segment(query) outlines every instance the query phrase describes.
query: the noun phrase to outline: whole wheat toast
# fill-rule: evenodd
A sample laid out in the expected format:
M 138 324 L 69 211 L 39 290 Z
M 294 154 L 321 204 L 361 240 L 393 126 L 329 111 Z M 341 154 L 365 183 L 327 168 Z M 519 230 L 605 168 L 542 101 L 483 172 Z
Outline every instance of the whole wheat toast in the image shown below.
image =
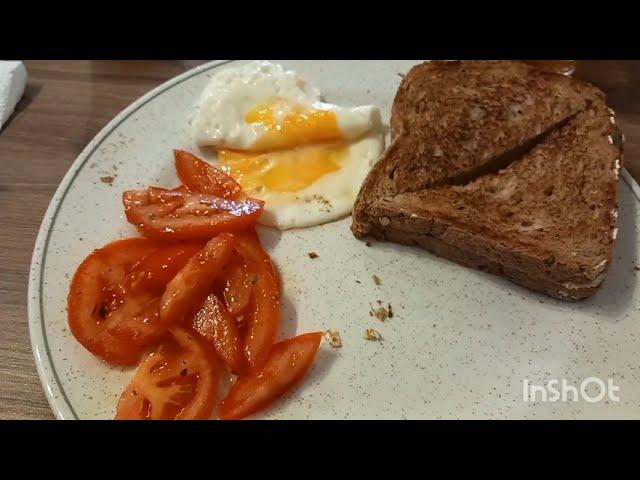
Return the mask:
M 408 107 L 394 104 L 392 143 L 373 173 L 367 179 L 355 206 L 353 230 L 357 237 L 369 234 L 378 238 L 422 247 L 464 265 L 503 275 L 524 286 L 563 299 L 580 299 L 591 295 L 601 283 L 609 263 L 616 230 L 616 187 L 622 155 L 621 140 L 610 110 L 606 108 L 602 94 L 594 88 L 575 80 L 575 90 L 584 96 L 584 103 L 566 111 L 566 115 L 541 136 L 536 132 L 545 129 L 541 124 L 533 126 L 529 134 L 538 144 L 495 174 L 479 171 L 477 178 L 458 181 L 460 169 L 477 168 L 477 161 L 491 163 L 491 155 L 477 155 L 471 160 L 463 155 L 464 149 L 459 145 L 453 162 L 419 163 L 420 179 L 402 183 L 397 175 L 392 183 L 387 168 L 409 171 L 416 165 L 415 155 L 408 158 L 401 155 L 408 143 L 407 128 L 416 129 L 416 124 L 409 125 L 406 115 Z M 552 77 L 550 81 L 558 82 L 568 88 L 572 85 Z M 407 102 L 400 90 L 395 101 Z M 500 148 L 494 148 L 492 156 L 501 156 Z M 526 65 L 520 74 L 530 74 Z M 504 67 L 511 71 L 511 62 Z
M 441 184 L 464 183 L 485 173 L 498 170 L 520 156 L 547 134 L 593 103 L 603 101 L 604 95 L 596 88 L 584 82 L 561 75 L 545 72 L 519 61 L 473 61 L 451 62 L 436 61 L 419 64 L 411 69 L 400 84 L 393 104 L 391 120 L 391 144 L 364 182 L 354 206 L 354 233 L 361 236 L 368 232 L 366 209 L 368 205 L 379 198 L 409 191 L 415 191 Z

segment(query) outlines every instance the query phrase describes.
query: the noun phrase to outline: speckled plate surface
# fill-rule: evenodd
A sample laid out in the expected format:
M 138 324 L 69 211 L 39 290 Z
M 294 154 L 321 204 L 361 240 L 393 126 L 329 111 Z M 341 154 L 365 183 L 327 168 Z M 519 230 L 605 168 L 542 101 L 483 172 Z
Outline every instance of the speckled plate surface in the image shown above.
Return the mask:
M 263 414 L 260 418 L 609 418 L 640 417 L 640 288 L 637 280 L 640 210 L 638 187 L 626 173 L 619 185 L 620 227 L 613 263 L 601 292 L 579 304 L 565 303 L 532 293 L 495 276 L 463 268 L 418 249 L 374 242 L 369 248 L 350 234 L 348 219 L 319 227 L 282 233 L 266 229 L 260 231 L 264 243 L 278 265 L 283 277 L 282 336 L 332 327 L 341 333 L 344 347 L 332 350 L 325 341 L 305 383 Z M 84 150 L 64 178 L 47 211 L 34 249 L 29 286 L 29 323 L 35 359 L 49 403 L 59 419 L 112 418 L 120 393 L 133 371 L 110 367 L 90 355 L 74 340 L 68 328 L 65 307 L 69 281 L 79 263 L 90 251 L 112 240 L 137 234 L 122 216 L 121 193 L 126 189 L 154 184 L 171 186 L 177 183 L 172 160 L 172 148 L 196 149 L 188 131 L 187 114 L 210 76 L 229 62 L 217 61 L 185 73 L 147 94 L 116 117 Z M 328 101 L 348 105 L 374 103 L 381 107 L 387 119 L 400 76 L 415 62 L 282 61 L 320 87 Z M 619 387 L 620 401 L 528 403 L 523 400 L 523 379 L 538 385 L 555 378 L 577 385 L 588 377 L 611 378 Z M 369 315 L 370 305 L 379 300 L 392 306 L 395 316 L 384 324 Z M 362 339 L 366 328 L 376 328 L 384 339 L 379 343 Z M 115 177 L 111 185 L 99 181 L 104 176 Z M 307 254 L 312 250 L 320 255 L 312 261 Z M 381 285 L 374 284 L 373 275 L 380 277 Z

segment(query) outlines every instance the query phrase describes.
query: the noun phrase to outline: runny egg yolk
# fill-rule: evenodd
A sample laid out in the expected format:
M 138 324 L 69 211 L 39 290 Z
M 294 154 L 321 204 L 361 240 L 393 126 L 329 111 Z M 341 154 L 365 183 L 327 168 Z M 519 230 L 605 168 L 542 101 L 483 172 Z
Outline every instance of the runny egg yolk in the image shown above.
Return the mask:
M 340 169 L 347 156 L 347 146 L 331 144 L 306 146 L 289 150 L 260 153 L 226 150 L 218 150 L 218 160 L 223 169 L 237 180 L 246 192 L 258 192 L 262 191 L 281 192 L 294 192 L 304 189 L 325 175 Z
M 311 109 L 277 99 L 257 106 L 246 114 L 245 121 L 250 124 L 260 124 L 266 132 L 251 146 L 251 151 L 218 150 L 218 161 L 227 172 L 236 179 L 246 192 L 294 192 L 304 189 L 325 175 L 340 169 L 344 160 L 347 156 L 347 147 L 334 142 L 342 139 L 335 114 L 332 110 Z
M 299 105 L 292 104 L 277 98 L 269 102 L 258 105 L 246 114 L 245 121 L 250 124 L 260 124 L 266 131 L 250 149 L 256 151 L 268 151 L 289 148 L 296 146 L 320 142 L 338 141 L 342 138 L 336 115 L 332 110 L 312 109 Z

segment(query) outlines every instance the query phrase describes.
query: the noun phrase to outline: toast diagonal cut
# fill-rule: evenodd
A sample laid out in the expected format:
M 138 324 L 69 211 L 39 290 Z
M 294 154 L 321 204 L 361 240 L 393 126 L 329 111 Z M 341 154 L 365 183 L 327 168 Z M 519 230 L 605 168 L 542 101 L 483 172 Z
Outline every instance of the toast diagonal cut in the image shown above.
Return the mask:
M 424 62 L 412 68 L 401 82 L 392 107 L 391 126 L 392 143 L 381 161 L 377 163 L 363 187 L 356 205 L 360 210 L 370 201 L 384 195 L 418 190 L 439 184 L 463 183 L 488 171 L 497 170 L 521 155 L 546 133 L 560 126 L 573 116 L 595 102 L 602 102 L 604 95 L 596 88 L 584 82 L 561 75 L 541 71 L 522 62 L 498 61 L 436 62 Z
M 511 109 L 509 102 L 522 100 L 506 89 L 501 95 L 510 101 L 495 100 L 496 110 L 491 115 L 497 124 L 482 136 L 479 129 L 469 127 L 475 136 L 473 148 L 465 151 L 464 140 L 446 132 L 454 121 L 442 125 L 438 119 L 429 118 L 414 122 L 407 119 L 420 109 L 404 97 L 410 87 L 403 81 L 395 101 L 392 120 L 392 143 L 365 182 L 354 208 L 353 233 L 359 237 L 367 235 L 404 244 L 420 246 L 436 254 L 464 265 L 502 275 L 524 286 L 558 298 L 576 300 L 592 295 L 603 280 L 611 255 L 616 232 L 617 205 L 616 188 L 622 156 L 621 140 L 612 115 L 598 90 L 580 82 L 556 75 L 533 73 L 527 65 L 507 62 L 502 68 L 512 73 L 515 68 L 519 75 L 533 75 L 537 82 L 547 82 L 546 88 L 569 89 L 555 100 L 563 105 L 550 104 L 537 113 L 525 113 L 530 118 L 545 118 L 514 127 L 503 111 Z M 444 154 L 436 160 L 424 156 L 424 152 L 434 148 L 435 138 Z M 517 149 L 527 143 L 506 164 L 494 161 L 508 150 Z M 490 62 L 490 86 L 500 67 Z M 499 137 L 498 130 L 509 142 L 498 143 L 485 140 Z M 430 127 L 437 132 L 421 132 Z M 548 113 L 562 111 L 563 116 Z

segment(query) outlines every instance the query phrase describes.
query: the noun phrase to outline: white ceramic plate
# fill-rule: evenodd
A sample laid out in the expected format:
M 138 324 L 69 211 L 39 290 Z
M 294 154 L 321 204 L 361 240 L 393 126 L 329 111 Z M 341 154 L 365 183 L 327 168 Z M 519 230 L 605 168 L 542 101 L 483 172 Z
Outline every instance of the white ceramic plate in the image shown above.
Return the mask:
M 638 187 L 626 173 L 619 186 L 620 228 L 613 263 L 602 289 L 593 298 L 578 304 L 560 302 L 528 291 L 498 277 L 464 268 L 418 249 L 374 242 L 370 248 L 350 235 L 348 219 L 311 229 L 283 232 L 261 229 L 261 238 L 278 265 L 283 278 L 282 336 L 333 327 L 342 333 L 343 348 L 331 349 L 325 342 L 304 384 L 263 414 L 261 418 L 301 419 L 308 418 L 640 418 L 640 290 L 637 279 L 640 209 Z M 172 148 L 196 149 L 188 131 L 187 114 L 210 76 L 230 62 L 217 61 L 185 73 L 150 92 L 121 113 L 92 140 L 66 174 L 47 211 L 34 249 L 29 286 L 29 323 L 35 359 L 49 403 L 59 419 L 112 418 L 120 393 L 133 371 L 110 367 L 90 355 L 73 337 L 68 329 L 65 307 L 69 281 L 79 263 L 90 251 L 112 240 L 137 234 L 122 216 L 121 193 L 126 189 L 154 184 L 171 186 L 177 183 L 172 158 Z M 349 105 L 374 103 L 381 107 L 388 121 L 390 108 L 400 77 L 415 61 L 281 61 L 318 85 L 328 101 Z M 561 378 L 576 386 L 588 377 L 613 380 L 619 388 L 619 402 L 524 402 L 523 379 L 534 385 Z M 396 316 L 384 324 L 369 315 L 370 305 L 378 300 L 392 304 Z M 363 332 L 373 326 L 385 339 L 380 343 L 364 341 Z M 100 176 L 115 176 L 112 186 L 101 182 Z M 371 280 L 374 273 L 383 281 L 379 287 Z M 320 257 L 312 261 L 307 254 L 315 250 Z M 588 391 L 593 396 L 598 391 L 593 383 Z

